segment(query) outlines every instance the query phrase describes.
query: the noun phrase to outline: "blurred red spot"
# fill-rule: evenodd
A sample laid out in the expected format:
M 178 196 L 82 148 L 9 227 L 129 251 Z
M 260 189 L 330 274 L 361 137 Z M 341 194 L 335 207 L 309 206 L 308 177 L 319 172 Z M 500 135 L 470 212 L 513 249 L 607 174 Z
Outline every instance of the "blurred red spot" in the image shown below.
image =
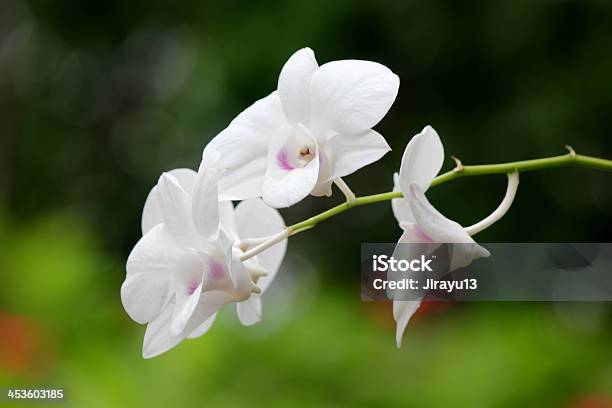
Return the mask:
M 569 408 L 612 408 L 612 397 L 604 395 L 588 395 L 581 397 L 569 404 Z
M 360 303 L 369 319 L 383 327 L 391 329 L 395 329 L 395 321 L 393 317 L 393 302 L 389 301 L 384 302 L 380 301 L 375 301 L 369 302 L 365 301 Z M 437 300 L 427 300 L 427 298 L 422 301 L 420 306 L 412 317 L 410 321 L 409 325 L 419 321 L 426 317 L 442 314 L 452 307 L 453 307 L 456 302 L 452 300 L 447 300 L 443 301 Z
M 32 374 L 40 368 L 44 358 L 43 346 L 42 342 L 43 338 L 42 333 L 34 321 L 26 317 L 11 315 L 0 311 L 0 366 L 5 369 L 14 374 Z
M 381 326 L 391 329 L 395 329 L 395 321 L 393 317 L 393 309 L 392 302 L 362 302 L 362 305 L 365 310 L 367 317 Z M 443 313 L 453 306 L 455 302 L 449 301 L 432 301 L 424 300 L 411 319 L 409 325 L 435 315 Z
M 413 321 L 417 321 L 428 315 L 433 315 L 445 312 L 453 306 L 455 302 L 449 301 L 432 301 L 424 300 L 419 307 L 415 313 L 411 320 Z

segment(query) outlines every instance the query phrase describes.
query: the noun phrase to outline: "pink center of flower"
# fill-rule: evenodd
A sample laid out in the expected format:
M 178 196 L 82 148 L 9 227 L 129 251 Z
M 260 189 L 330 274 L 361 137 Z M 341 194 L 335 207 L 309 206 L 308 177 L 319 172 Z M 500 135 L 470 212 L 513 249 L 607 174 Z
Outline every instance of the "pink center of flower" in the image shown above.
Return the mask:
M 210 270 L 209 275 L 211 279 L 215 279 L 216 280 L 221 279 L 225 277 L 225 269 L 224 265 L 223 265 L 217 261 L 213 260 L 210 264 Z
M 188 289 L 187 291 L 188 295 L 192 295 L 197 289 L 200 283 L 200 282 L 196 280 L 192 280 L 194 281 L 191 281 L 188 287 Z
M 294 168 L 289 162 L 288 156 L 286 148 L 283 148 L 278 152 L 276 156 L 277 162 L 280 168 L 286 171 L 289 171 L 294 169 Z

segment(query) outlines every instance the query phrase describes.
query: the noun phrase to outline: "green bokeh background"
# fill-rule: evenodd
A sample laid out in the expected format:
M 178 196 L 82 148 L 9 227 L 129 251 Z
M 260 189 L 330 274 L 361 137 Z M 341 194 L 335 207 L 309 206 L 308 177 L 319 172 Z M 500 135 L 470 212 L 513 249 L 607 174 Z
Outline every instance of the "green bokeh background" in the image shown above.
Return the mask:
M 612 403 L 612 321 L 609 303 L 574 304 L 482 303 L 430 308 L 409 325 L 402 350 L 394 347 L 394 326 L 389 305 L 359 302 L 359 242 L 393 242 L 401 235 L 387 203 L 354 209 L 290 241 L 286 260 L 273 287 L 264 299 L 264 321 L 255 327 L 241 327 L 228 307 L 207 335 L 147 362 L 140 357 L 144 329 L 128 319 L 119 300 L 125 260 L 140 234 L 140 216 L 146 195 L 163 171 L 177 167 L 197 168 L 203 146 L 246 106 L 274 90 L 280 68 L 292 52 L 306 45 L 314 49 L 319 63 L 348 57 L 382 62 L 402 78 L 397 101 L 378 127 L 394 150 L 383 159 L 346 179 L 358 195 L 390 190 L 405 145 L 425 124 L 432 124 L 441 135 L 447 152 L 472 165 L 561 154 L 566 143 L 584 154 L 612 158 L 612 3 L 601 1 L 527 1 L 473 2 L 433 1 L 225 2 L 33 1 L 3 0 L 0 4 L 0 386 L 64 387 L 68 406 L 345 406 L 608 406 Z M 505 219 L 478 236 L 482 242 L 610 242 L 612 198 L 612 174 L 568 167 L 523 175 L 517 201 Z M 479 220 L 494 208 L 506 188 L 503 175 L 457 180 L 431 190 L 428 197 L 446 215 L 466 225 Z M 282 213 L 290 224 L 340 202 L 337 194 L 325 199 L 310 198 Z

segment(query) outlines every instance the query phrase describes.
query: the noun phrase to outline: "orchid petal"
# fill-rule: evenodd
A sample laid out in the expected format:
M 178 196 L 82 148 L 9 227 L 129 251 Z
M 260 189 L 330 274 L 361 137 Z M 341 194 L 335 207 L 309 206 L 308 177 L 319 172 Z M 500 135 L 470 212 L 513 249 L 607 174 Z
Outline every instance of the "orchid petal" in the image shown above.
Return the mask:
M 226 264 L 226 260 L 208 256 L 204 254 L 200 253 L 201 258 L 206 272 L 204 278 L 203 291 L 211 291 L 218 290 L 230 292 L 234 291 L 234 286 L 229 274 L 229 270 Z
M 221 227 L 225 233 L 232 241 L 236 241 L 240 239 L 236 222 L 235 212 L 233 204 L 231 201 L 223 201 L 219 203 L 219 218 Z
M 473 259 L 490 256 L 489 251 L 477 244 L 469 235 L 460 224 L 445 217 L 434 208 L 427 200 L 423 192 L 416 184 L 412 184 L 409 188 L 408 198 L 412 212 L 419 227 L 423 234 L 433 242 L 445 243 L 474 244 L 472 245 L 453 245 L 453 255 L 451 261 L 451 270 L 466 266 L 471 263 Z
M 190 253 L 182 258 L 178 264 L 175 276 L 175 307 L 173 313 L 171 324 L 171 334 L 175 336 L 181 333 L 197 307 L 201 294 L 204 281 L 203 276 L 203 265 L 199 258 L 196 254 Z
M 207 326 L 212 325 L 212 321 L 210 320 L 225 305 L 233 300 L 232 295 L 224 291 L 218 291 L 206 291 L 202 293 L 199 304 L 194 312 L 185 329 L 184 333 L 188 333 L 191 335 L 203 335 Z
M 304 123 L 308 123 L 310 116 L 310 102 L 309 93 L 310 84 L 313 73 L 318 69 L 318 64 L 315 58 L 314 53 L 310 48 L 303 48 L 294 53 L 288 60 L 283 67 L 279 76 L 278 85 L 278 91 L 282 106 L 285 113 L 291 124 Z
M 218 313 L 214 313 L 208 318 L 199 326 L 192 332 L 187 336 L 187 338 L 192 339 L 200 337 L 208 332 L 208 331 L 212 326 L 216 318 L 217 314 Z
M 394 259 L 414 259 L 420 255 L 428 252 L 433 249 L 430 239 L 425 235 L 417 224 L 407 224 L 403 233 L 398 242 L 393 254 Z M 396 321 L 396 346 L 400 348 L 403 335 L 409 321 L 420 305 L 421 299 L 417 300 L 394 300 L 393 305 L 393 314 Z M 387 279 L 396 281 L 400 279 L 408 277 L 405 272 L 397 271 L 396 272 L 390 271 Z M 387 290 L 388 297 L 392 299 L 397 298 L 396 293 L 401 293 L 401 290 L 394 291 L 392 290 Z M 405 246 L 401 245 L 407 243 L 414 244 Z M 424 245 L 413 245 L 420 243 Z
M 394 215 L 401 227 L 402 227 L 403 223 L 414 223 L 415 221 L 408 200 L 404 198 L 397 198 L 391 200 L 392 209 Z M 395 172 L 393 177 L 394 183 L 393 192 L 400 192 L 399 183 L 399 174 Z
M 252 284 L 250 276 L 242 263 L 238 258 L 239 250 L 233 246 L 234 242 L 221 228 L 218 235 L 218 246 L 219 256 L 211 256 L 203 252 L 197 252 L 206 270 L 203 288 L 204 292 L 224 291 L 228 293 L 234 298 L 246 298 L 251 294 Z
M 405 259 L 409 260 L 414 259 L 421 255 L 429 255 L 441 245 L 434 242 L 426 235 L 418 224 L 414 223 L 407 223 L 403 225 L 404 230 L 393 252 L 393 258 L 398 259 Z M 392 270 L 387 273 L 390 280 L 398 280 L 404 278 L 412 273 L 411 271 Z M 390 297 L 395 299 L 395 291 L 389 289 L 387 292 L 391 295 Z M 410 245 L 401 245 L 403 244 L 412 244 Z
M 408 201 L 417 223 L 424 233 L 432 242 L 449 243 L 461 242 L 466 243 L 471 243 L 475 241 L 466 233 L 460 224 L 447 218 L 431 205 L 418 185 L 412 184 L 408 189 Z
M 158 197 L 157 186 L 154 186 L 148 195 L 143 209 L 142 222 L 142 234 L 145 234 L 156 225 L 163 222 L 161 210 Z M 188 192 L 192 191 L 196 176 L 196 172 L 190 169 L 182 168 L 169 170 L 167 173 L 175 177 L 183 189 Z
M 332 132 L 349 136 L 362 134 L 370 129 L 380 121 L 388 111 L 396 98 L 399 86 L 399 78 L 385 66 L 371 61 L 351 60 L 343 60 L 330 62 L 323 65 L 313 74 L 310 88 L 311 96 L 311 123 L 317 131 L 317 138 L 321 137 L 318 132 L 328 133 Z
M 205 148 L 204 155 L 210 150 L 216 150 L 220 153 L 222 160 L 217 164 L 225 170 L 219 182 L 220 200 L 240 200 L 248 198 L 261 196 L 263 178 L 266 170 L 266 160 L 270 138 L 282 127 L 287 124 L 277 91 L 256 102 L 235 118 L 230 125 L 215 137 Z
M 318 142 L 303 125 L 299 125 L 286 132 L 280 132 L 273 138 L 268 151 L 268 163 L 263 185 L 263 192 L 262 196 L 265 202 L 272 207 L 279 208 L 287 207 L 298 202 L 307 196 L 313 189 L 317 181 L 319 170 Z M 302 149 L 307 149 L 312 158 L 306 163 L 300 163 L 300 157 Z
M 158 196 L 164 224 L 169 232 L 183 248 L 189 248 L 197 247 L 200 241 L 195 230 L 192 215 L 192 200 L 191 195 L 182 188 L 175 177 L 167 173 L 163 173 L 158 183 Z
M 151 358 L 157 356 L 169 350 L 177 345 L 189 335 L 203 334 L 209 328 L 212 323 L 211 318 L 221 307 L 232 300 L 231 295 L 223 291 L 212 291 L 202 293 L 199 303 L 184 329 L 179 335 L 174 336 L 171 332 L 171 325 L 174 306 L 174 302 L 169 304 L 155 320 L 148 324 L 145 334 L 143 346 L 143 358 Z
M 201 238 L 210 239 L 216 234 L 219 227 L 219 216 L 218 183 L 221 173 L 217 165 L 220 155 L 216 150 L 210 150 L 204 157 L 199 168 L 192 199 L 192 217 L 195 228 Z
M 429 255 L 435 251 L 442 244 L 431 241 L 429 237 L 425 235 L 420 226 L 414 223 L 408 223 L 403 226 L 404 231 L 400 239 L 393 252 L 393 258 L 411 260 L 423 255 Z M 387 273 L 389 280 L 396 281 L 407 277 L 418 279 L 420 275 L 411 271 L 401 271 L 396 269 L 392 269 Z M 401 293 L 403 290 L 394 290 L 388 289 L 387 292 L 390 298 L 397 299 L 396 293 Z M 412 244 L 410 245 L 401 245 L 403 244 Z
M 402 340 L 404 332 L 410 319 L 414 314 L 422 302 L 418 301 L 393 301 L 393 315 L 396 322 L 396 344 L 397 348 L 401 347 Z
M 154 320 L 148 324 L 145 333 L 143 345 L 143 358 L 147 359 L 155 357 L 169 350 L 177 345 L 184 339 L 183 335 L 173 336 L 170 333 L 170 327 L 172 315 L 174 307 L 174 303 L 169 303 L 164 309 L 160 315 Z
M 421 190 L 426 191 L 429 187 L 432 181 L 439 172 L 442 166 L 444 158 L 444 150 L 440 139 L 436 131 L 430 126 L 426 126 L 421 132 L 413 137 L 408 144 L 403 155 L 399 175 L 399 186 L 401 191 L 406 194 L 411 183 L 417 184 Z
M 260 322 L 262 318 L 262 306 L 261 297 L 258 295 L 253 295 L 246 300 L 237 303 L 237 314 L 239 319 L 242 324 L 246 326 L 250 326 Z
M 268 206 L 260 199 L 252 199 L 243 201 L 236 207 L 235 214 L 240 237 L 256 238 L 270 236 L 277 234 L 286 228 L 283 218 L 278 211 Z M 257 283 L 260 288 L 265 291 L 273 279 L 278 270 L 286 252 L 287 240 L 284 240 L 258 254 L 257 259 L 258 263 L 267 271 L 268 275 L 260 278 Z
M 203 265 L 205 272 L 204 278 L 203 291 L 225 291 L 231 294 L 235 292 L 234 284 L 230 272 L 230 266 L 233 249 L 233 240 L 228 237 L 223 230 L 220 230 L 218 235 L 217 248 L 214 249 L 215 255 L 199 252 L 197 253 Z
M 374 130 L 369 130 L 362 134 L 354 136 L 345 136 L 341 134 L 334 135 L 328 142 L 327 147 L 332 153 L 333 161 L 333 165 L 331 179 L 347 176 L 357 170 L 378 160 L 391 150 L 384 137 Z
M 182 256 L 182 250 L 175 245 L 174 241 L 167 232 L 164 224 L 158 224 L 140 239 L 128 257 L 126 266 L 127 274 L 126 279 L 121 288 L 121 300 L 126 311 L 133 320 L 141 324 L 149 322 L 156 318 L 162 308 L 168 301 L 170 296 L 171 284 L 177 258 Z

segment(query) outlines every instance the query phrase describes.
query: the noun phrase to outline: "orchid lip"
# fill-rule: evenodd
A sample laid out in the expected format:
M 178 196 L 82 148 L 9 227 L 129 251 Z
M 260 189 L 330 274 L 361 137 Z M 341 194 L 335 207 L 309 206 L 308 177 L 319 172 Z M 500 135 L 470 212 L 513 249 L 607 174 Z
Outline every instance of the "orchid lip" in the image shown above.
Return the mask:
M 276 160 L 278 165 L 282 170 L 289 171 L 296 169 L 298 167 L 304 167 L 314 158 L 315 154 L 312 147 L 306 145 L 300 148 L 297 157 L 298 166 L 294 166 L 290 161 L 288 152 L 286 147 L 279 150 L 276 155 Z
M 283 148 L 278 152 L 276 156 L 277 162 L 280 168 L 284 170 L 289 171 L 293 170 L 294 168 L 289 162 L 288 156 L 286 148 Z
M 197 289 L 200 283 L 196 280 L 193 280 L 189 285 L 187 290 L 187 294 L 190 295 L 192 295 Z
M 210 266 L 210 270 L 209 275 L 211 278 L 216 280 L 221 279 L 225 276 L 225 270 L 224 266 L 220 263 L 216 261 L 212 261 L 209 266 Z

